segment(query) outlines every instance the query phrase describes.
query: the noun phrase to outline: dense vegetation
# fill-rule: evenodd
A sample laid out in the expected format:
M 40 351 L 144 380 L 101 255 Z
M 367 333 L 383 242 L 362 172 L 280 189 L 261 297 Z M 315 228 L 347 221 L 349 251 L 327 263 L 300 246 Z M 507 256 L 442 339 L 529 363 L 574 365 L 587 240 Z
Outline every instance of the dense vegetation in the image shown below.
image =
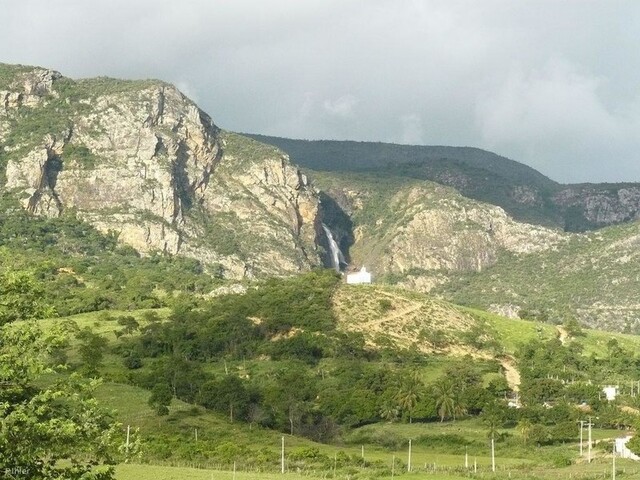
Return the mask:
M 606 358 L 584 355 L 579 326 L 573 326 L 575 337 L 564 345 L 559 340 L 542 337 L 523 343 L 515 355 L 522 374 L 521 397 L 523 409 L 507 409 L 505 399 L 512 395 L 497 362 L 464 360 L 448 364 L 437 377 L 425 382 L 421 372 L 430 365 L 430 357 L 407 351 L 371 349 L 359 333 L 345 333 L 337 327 L 330 300 L 339 278 L 331 271 L 318 271 L 290 279 L 271 280 L 241 295 L 227 295 L 209 300 L 177 302 L 165 322 L 153 315 L 145 315 L 143 324 L 128 316 L 111 317 L 118 340 L 111 346 L 96 341 L 96 336 L 82 331 L 77 336 L 80 345 L 89 346 L 74 367 L 97 375 L 101 370 L 101 359 L 92 364 L 92 354 L 102 349 L 120 357 L 124 371 L 118 377 L 152 392 L 150 406 L 160 415 L 166 414 L 173 397 L 226 415 L 230 421 L 243 421 L 327 442 L 350 428 L 381 421 L 441 421 L 476 415 L 487 422 L 489 431 L 528 422 L 537 428 L 534 443 L 544 445 L 576 439 L 576 421 L 585 415 L 576 405 L 585 403 L 592 414 L 597 414 L 601 425 L 614 428 L 633 425 L 633 416 L 601 400 L 600 384 L 613 381 L 622 383 L 634 380 L 640 361 L 614 339 L 608 344 Z M 636 401 L 629 396 L 625 401 L 634 406 Z
M 86 223 L 76 218 L 72 212 L 59 218 L 36 217 L 24 211 L 9 200 L 5 199 L 0 217 L 0 268 L 30 271 L 42 287 L 41 300 L 52 308 L 52 312 L 63 316 L 83 312 L 107 309 L 123 309 L 159 307 L 170 304 L 179 293 L 208 293 L 216 284 L 215 279 L 204 273 L 199 262 L 181 257 L 169 257 L 161 254 L 142 257 L 132 248 L 117 245 L 117 234 L 103 235 Z
M 118 454 L 118 426 L 111 415 L 98 406 L 92 395 L 98 382 L 84 380 L 78 375 L 65 376 L 43 383 L 43 377 L 61 369 L 56 363 L 49 365 L 55 353 L 69 341 L 63 324 L 45 333 L 36 323 L 5 323 L 11 321 L 26 321 L 42 313 L 38 285 L 32 279 L 20 272 L 4 272 L 0 278 L 0 383 L 0 470 L 5 478 L 53 479 L 57 478 L 107 480 L 113 478 L 113 464 Z
M 65 365 L 68 371 L 87 378 L 101 377 L 147 390 L 147 408 L 159 418 L 172 415 L 177 401 L 217 414 L 229 422 L 260 430 L 273 429 L 323 442 L 338 442 L 396 450 L 406 444 L 405 436 L 379 434 L 369 427 L 386 424 L 446 423 L 471 418 L 477 421 L 485 436 L 497 440 L 498 450 L 528 458 L 530 447 L 555 449 L 551 464 L 571 464 L 571 454 L 561 446 L 578 438 L 578 421 L 593 415 L 598 428 L 629 428 L 634 426 L 638 392 L 625 391 L 614 403 L 603 401 L 599 385 L 609 382 L 627 386 L 635 380 L 640 361 L 627 344 L 612 339 L 597 355 L 575 321 L 565 323 L 569 336 L 563 343 L 542 332 L 521 341 L 514 355 L 522 376 L 519 409 L 507 408 L 507 399 L 514 396 L 498 361 L 469 358 L 443 360 L 440 356 L 396 348 L 392 342 L 373 346 L 362 333 L 346 333 L 336 318 L 334 298 L 340 279 L 333 271 L 317 271 L 286 279 L 273 279 L 254 284 L 246 293 L 207 298 L 201 294 L 216 284 L 192 262 L 160 256 L 141 258 L 132 251 L 118 247 L 113 236 L 104 236 L 71 217 L 39 219 L 9 208 L 0 227 L 2 232 L 5 273 L 0 277 L 2 333 L 21 318 L 53 314 L 51 306 L 63 312 L 105 310 L 99 304 L 83 302 L 93 298 L 86 290 L 105 293 L 111 307 L 154 307 L 167 304 L 172 309 L 101 313 L 99 322 L 80 327 L 72 320 L 56 322 L 66 333 L 41 351 L 52 365 Z M 227 462 L 240 456 L 249 465 L 269 470 L 277 468 L 273 455 L 249 444 L 228 440 L 222 445 L 213 437 L 204 436 L 197 446 L 185 441 L 191 433 L 162 430 L 145 436 L 147 462 L 170 458 Z M 334 459 L 307 447 L 290 452 L 289 462 L 306 467 L 332 469 L 332 461 L 342 469 L 363 468 L 363 462 L 349 456 Z M 481 439 L 423 434 L 414 440 L 440 452 L 467 451 L 480 452 L 487 447 Z M 486 323 L 482 330 L 492 341 L 477 342 L 480 332 L 473 330 L 460 338 L 472 348 L 506 355 L 495 343 L 503 338 Z M 62 278 L 80 270 L 82 281 L 63 289 Z M 373 462 L 364 469 L 371 475 L 389 474 L 387 468 Z M 394 303 L 379 297 L 374 303 L 383 313 L 394 310 Z M 39 395 L 46 391 L 30 377 L 24 388 Z M 439 331 L 424 332 L 422 340 L 436 346 Z M 104 280 L 117 271 L 126 288 Z M 116 451 L 95 457 L 107 462 L 120 458 Z M 99 427 L 112 428 L 112 420 Z M 107 479 L 112 470 L 102 471 Z

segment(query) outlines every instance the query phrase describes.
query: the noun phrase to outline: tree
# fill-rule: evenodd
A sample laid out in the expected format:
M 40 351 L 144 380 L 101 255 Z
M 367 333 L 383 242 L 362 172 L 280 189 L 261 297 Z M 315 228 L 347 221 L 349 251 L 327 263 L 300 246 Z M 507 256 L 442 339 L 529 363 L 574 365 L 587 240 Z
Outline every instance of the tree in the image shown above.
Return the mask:
M 35 280 L 31 274 L 21 271 L 9 271 L 0 274 L 0 326 L 14 321 L 48 316 L 53 313 L 52 309 L 45 306 L 41 301 L 43 290 L 41 285 Z
M 418 372 L 414 371 L 409 374 L 408 378 L 404 378 L 395 396 L 395 398 L 401 410 L 405 411 L 409 416 L 409 423 L 412 423 L 412 415 L 414 410 L 418 403 L 421 392 L 423 388 L 423 385 Z
M 114 438 L 119 427 L 108 414 L 100 409 L 93 397 L 93 392 L 99 381 L 88 382 L 73 374 L 53 383 L 42 378 L 43 374 L 55 372 L 46 365 L 50 350 L 64 341 L 64 332 L 55 328 L 45 334 L 34 322 L 0 326 L 0 385 L 0 472 L 8 473 L 7 478 L 35 478 L 49 480 L 61 478 L 105 480 L 114 478 L 114 472 L 111 466 L 116 449 Z
M 508 417 L 508 413 L 506 408 L 503 404 L 493 401 L 495 402 L 488 403 L 483 410 L 481 415 L 481 419 L 488 429 L 488 437 L 491 438 L 495 437 L 498 432 L 498 428 L 503 427 Z
M 533 424 L 530 420 L 526 418 L 522 418 L 518 423 L 516 427 L 522 438 L 524 446 L 526 445 L 529 439 L 531 431 Z
M 158 383 L 153 387 L 151 395 L 148 401 L 149 406 L 154 409 L 154 410 L 158 416 L 164 416 L 169 414 L 169 406 L 172 400 L 172 393 L 168 384 L 164 383 Z
M 89 327 L 86 327 L 77 334 L 76 337 L 81 342 L 78 348 L 79 353 L 83 363 L 83 369 L 86 374 L 90 376 L 94 376 L 98 374 L 98 370 L 101 365 L 108 343 L 106 339 L 100 335 L 93 333 Z
M 442 423 L 446 417 L 453 417 L 455 421 L 456 402 L 456 398 L 452 382 L 447 379 L 441 379 L 433 388 L 434 396 L 435 394 L 436 407 Z
M 565 330 L 570 337 L 576 337 L 585 335 L 579 322 L 573 317 L 569 317 L 565 322 L 563 326 Z
M 380 417 L 383 419 L 391 422 L 396 420 L 399 414 L 399 410 L 395 402 L 385 402 L 382 406 L 379 413 Z
M 199 403 L 207 408 L 228 414 L 231 422 L 238 418 L 245 419 L 248 413 L 251 402 L 251 395 L 241 379 L 233 375 L 227 375 L 218 379 L 212 380 L 203 384 L 199 397 Z

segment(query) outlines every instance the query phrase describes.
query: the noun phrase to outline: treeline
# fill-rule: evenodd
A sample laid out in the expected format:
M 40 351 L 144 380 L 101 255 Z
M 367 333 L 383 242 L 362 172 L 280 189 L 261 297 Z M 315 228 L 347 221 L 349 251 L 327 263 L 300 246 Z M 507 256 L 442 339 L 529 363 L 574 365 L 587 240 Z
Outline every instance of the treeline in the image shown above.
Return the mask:
M 269 280 L 241 295 L 226 295 L 206 301 L 189 300 L 175 305 L 166 322 L 147 314 L 144 328 L 131 317 L 113 318 L 120 340 L 115 348 L 128 372 L 129 382 L 152 391 L 151 405 L 158 414 L 166 414 L 173 397 L 217 411 L 234 421 L 242 421 L 322 440 L 329 440 L 344 427 L 352 427 L 383 420 L 444 420 L 482 411 L 484 405 L 504 397 L 508 389 L 505 381 L 494 380 L 486 389 L 483 383 L 484 373 L 500 371 L 498 362 L 486 362 L 479 366 L 467 361 L 456 363 L 446 369 L 438 384 L 424 384 L 420 371 L 430 360 L 411 351 L 379 350 L 368 347 L 362 334 L 337 330 L 331 300 L 340 279 L 332 270 L 318 270 L 292 278 Z M 87 344 L 85 363 L 91 363 L 91 355 L 100 349 L 96 336 L 85 331 L 79 339 L 81 347 Z

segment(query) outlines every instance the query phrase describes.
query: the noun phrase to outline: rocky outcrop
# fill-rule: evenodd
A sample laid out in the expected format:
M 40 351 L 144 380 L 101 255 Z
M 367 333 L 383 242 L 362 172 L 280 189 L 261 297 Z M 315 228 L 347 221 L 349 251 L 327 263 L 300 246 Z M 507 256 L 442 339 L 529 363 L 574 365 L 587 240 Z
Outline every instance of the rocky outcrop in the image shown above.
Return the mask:
M 53 89 L 53 83 L 61 77 L 60 73 L 51 70 L 39 68 L 34 68 L 20 73 L 10 84 L 6 86 L 9 89 L 3 89 L 0 85 L 0 106 L 7 112 L 23 106 L 28 107 L 33 107 L 39 105 L 47 95 L 52 95 L 57 97 L 57 93 Z
M 350 251 L 354 264 L 367 266 L 378 277 L 397 278 L 403 285 L 426 292 L 446 281 L 452 272 L 481 271 L 496 263 L 502 254 L 519 255 L 556 248 L 564 243 L 569 236 L 561 231 L 515 221 L 502 208 L 474 201 L 462 196 L 453 190 L 430 182 L 415 182 L 385 194 L 383 201 L 379 199 L 375 187 L 358 189 L 351 187 L 331 190 L 344 209 L 350 212 L 355 220 L 355 242 Z
M 636 220 L 640 218 L 640 185 L 607 185 L 588 184 L 567 186 L 554 195 L 553 201 L 566 211 L 582 220 L 585 225 L 594 228 Z
M 228 277 L 287 273 L 306 269 L 319 263 L 316 247 L 317 192 L 283 154 L 272 148 L 244 148 L 245 143 L 257 143 L 239 136 L 223 133 L 204 112 L 172 86 L 161 82 L 128 82 L 100 79 L 75 82 L 64 78 L 65 89 L 57 89 L 58 73 L 36 69 L 18 74 L 12 84 L 15 91 L 0 92 L 5 111 L 0 110 L 0 120 L 12 125 L 12 144 L 4 147 L 7 158 L 5 189 L 16 193 L 26 209 L 38 215 L 57 216 L 69 210 L 104 231 L 115 231 L 121 241 L 144 253 L 157 251 L 194 257 L 209 265 L 220 265 Z M 54 113 L 56 117 L 49 132 L 40 137 L 33 135 L 33 122 L 47 122 L 47 116 Z M 27 107 L 27 113 L 15 113 L 16 107 Z

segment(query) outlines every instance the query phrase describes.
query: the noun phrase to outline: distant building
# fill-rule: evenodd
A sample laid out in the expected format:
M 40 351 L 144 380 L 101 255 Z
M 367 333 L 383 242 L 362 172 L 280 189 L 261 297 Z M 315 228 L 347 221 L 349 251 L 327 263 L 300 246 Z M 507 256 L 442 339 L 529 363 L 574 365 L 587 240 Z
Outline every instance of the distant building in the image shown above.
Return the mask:
M 633 436 L 629 435 L 624 437 L 618 438 L 615 439 L 615 453 L 619 455 L 622 458 L 626 458 L 636 460 L 640 460 L 640 457 L 632 452 L 626 445 L 627 443 Z
M 608 401 L 612 401 L 615 400 L 618 393 L 618 386 L 605 386 L 602 390 L 605 395 L 605 396 Z
M 371 275 L 366 269 L 367 268 L 363 266 L 359 272 L 347 274 L 346 282 L 349 284 L 369 284 L 372 282 Z

